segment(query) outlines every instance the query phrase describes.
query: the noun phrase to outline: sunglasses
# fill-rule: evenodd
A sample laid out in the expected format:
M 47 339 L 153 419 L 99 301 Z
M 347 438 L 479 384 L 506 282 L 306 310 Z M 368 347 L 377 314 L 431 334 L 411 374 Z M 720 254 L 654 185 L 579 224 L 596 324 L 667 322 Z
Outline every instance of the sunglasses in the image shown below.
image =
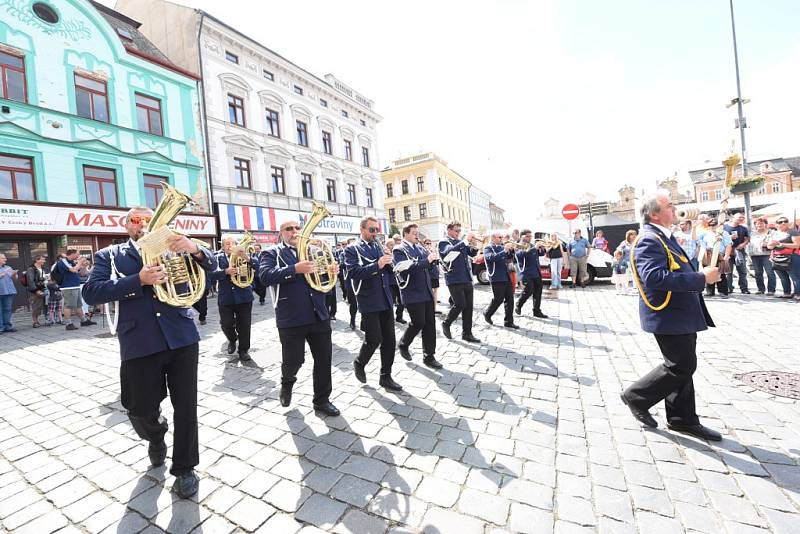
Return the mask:
M 779 224 L 788 224 L 788 220 L 777 220 L 776 223 Z
M 369 233 L 374 234 L 379 232 L 379 228 L 377 227 L 369 227 L 368 229 Z
M 291 225 L 283 227 L 282 231 L 301 231 L 302 229 L 302 227 L 298 225 Z
M 127 221 L 133 224 L 140 224 L 149 223 L 152 218 L 151 216 L 137 215 L 132 215 L 127 218 Z

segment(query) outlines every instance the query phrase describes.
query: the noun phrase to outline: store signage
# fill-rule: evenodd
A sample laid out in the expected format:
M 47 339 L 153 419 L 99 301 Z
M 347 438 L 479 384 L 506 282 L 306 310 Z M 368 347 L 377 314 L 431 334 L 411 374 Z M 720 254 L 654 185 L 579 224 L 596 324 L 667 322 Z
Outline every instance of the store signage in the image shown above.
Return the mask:
M 78 206 L 61 206 L 6 204 L 0 203 L 0 232 L 20 232 L 31 233 L 35 232 L 69 234 L 125 234 L 125 220 L 126 210 L 116 210 L 85 208 Z M 190 235 L 212 237 L 217 235 L 216 219 L 210 215 L 183 214 L 178 216 L 172 225 L 174 228 Z
M 291 210 L 226 204 L 218 204 L 219 210 L 220 226 L 222 231 L 278 231 L 281 223 L 288 221 L 297 221 L 304 225 L 310 214 Z M 355 235 L 359 233 L 360 217 L 335 215 L 321 221 L 313 233 L 324 234 L 348 234 Z M 381 221 L 384 234 L 388 233 L 388 225 L 385 219 Z

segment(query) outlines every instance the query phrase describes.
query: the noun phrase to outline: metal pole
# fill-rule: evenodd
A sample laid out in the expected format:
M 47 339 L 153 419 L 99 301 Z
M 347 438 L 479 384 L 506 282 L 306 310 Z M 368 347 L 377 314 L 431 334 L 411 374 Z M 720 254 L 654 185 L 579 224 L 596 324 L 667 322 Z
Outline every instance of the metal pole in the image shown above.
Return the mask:
M 738 50 L 736 36 L 734 13 L 733 0 L 729 0 L 731 19 L 734 54 L 737 95 L 738 126 L 740 131 L 741 159 L 742 159 L 742 178 L 747 177 L 748 173 L 746 154 L 745 134 L 744 127 L 743 106 L 740 82 L 740 75 L 738 57 Z M 745 191 L 744 196 L 746 221 L 749 229 L 751 225 L 750 192 Z

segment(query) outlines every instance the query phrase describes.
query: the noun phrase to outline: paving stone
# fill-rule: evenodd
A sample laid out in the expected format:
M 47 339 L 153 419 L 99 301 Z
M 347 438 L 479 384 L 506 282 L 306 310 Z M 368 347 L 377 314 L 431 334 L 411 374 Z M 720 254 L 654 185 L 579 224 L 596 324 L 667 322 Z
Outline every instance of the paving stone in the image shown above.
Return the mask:
M 783 492 L 770 480 L 752 476 L 736 475 L 736 480 L 748 498 L 759 506 L 783 511 L 792 512 L 795 508 Z
M 674 517 L 674 509 L 668 495 L 667 490 L 661 490 L 635 485 L 630 485 L 629 490 L 630 494 L 637 509 L 655 512 L 663 516 Z
M 619 491 L 609 488 L 601 486 L 594 486 L 594 504 L 598 514 L 620 521 L 627 523 L 632 523 L 634 518 L 630 497 L 627 492 Z
M 715 512 L 708 507 L 687 503 L 677 502 L 674 507 L 677 509 L 678 517 L 685 528 L 704 533 L 714 534 L 723 531 L 723 525 L 721 520 Z
M 647 511 L 636 511 L 636 519 L 640 532 L 645 532 L 649 534 L 684 534 L 685 531 L 681 524 L 678 520 L 666 517 Z
M 312 524 L 322 529 L 331 529 L 339 520 L 342 516 L 346 508 L 345 504 L 333 500 L 328 497 L 318 494 L 314 494 L 309 498 L 295 514 L 295 518 Z
M 263 500 L 273 506 L 285 512 L 296 512 L 304 502 L 313 494 L 312 490 L 297 483 L 287 480 L 281 480 L 263 496 Z
M 510 506 L 510 502 L 508 499 L 471 489 L 465 489 L 461 494 L 458 503 L 458 509 L 463 512 L 480 518 L 495 524 L 504 525 L 507 520 Z
M 253 531 L 266 521 L 271 515 L 275 513 L 275 508 L 264 502 L 249 496 L 246 496 L 231 508 L 225 515 L 227 519 L 249 531 Z
M 763 526 L 763 521 L 753 506 L 748 501 L 743 498 L 721 493 L 708 491 L 707 492 L 713 506 L 723 519 L 757 526 Z
M 552 512 L 517 503 L 511 503 L 509 527 L 513 532 L 518 532 L 528 534 L 543 534 L 552 533 L 554 528 L 554 517 Z
M 339 471 L 343 473 L 348 473 L 373 482 L 379 482 L 389 469 L 388 465 L 377 460 L 356 455 L 351 455 L 349 459 L 339 467 Z
M 499 494 L 504 497 L 518 502 L 530 505 L 547 510 L 553 510 L 553 500 L 554 494 L 553 489 L 547 486 L 528 481 L 521 479 L 512 479 L 501 488 Z
M 454 505 L 458 499 L 460 491 L 459 485 L 433 476 L 424 476 L 415 493 L 415 496 L 423 500 L 445 508 L 448 508 Z
M 356 510 L 351 510 L 346 513 L 342 519 L 333 530 L 333 532 L 345 534 L 382 534 L 388 529 L 388 523 L 385 519 Z
M 460 514 L 449 510 L 433 507 L 428 510 L 424 517 L 422 530 L 423 534 L 438 534 L 451 531 L 461 534 L 483 534 L 484 530 L 484 525 L 481 520 Z

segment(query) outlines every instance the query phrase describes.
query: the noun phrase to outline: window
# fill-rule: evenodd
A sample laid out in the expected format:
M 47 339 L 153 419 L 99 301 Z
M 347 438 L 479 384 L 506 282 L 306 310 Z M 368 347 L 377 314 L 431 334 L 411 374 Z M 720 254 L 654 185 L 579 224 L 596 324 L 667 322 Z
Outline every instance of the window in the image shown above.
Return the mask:
M 23 57 L 14 55 L 0 51 L 0 97 L 21 102 L 27 102 L 26 91 L 25 64 Z
M 442 178 L 440 177 L 438 177 L 439 189 L 439 191 L 442 191 Z
M 154 209 L 157 207 L 163 196 L 163 189 L 160 182 L 169 182 L 167 177 L 145 174 L 143 175 L 144 195 L 145 206 Z
M 360 125 L 366 127 L 366 124 L 365 120 L 361 119 L 360 121 Z
M 405 206 L 403 207 L 404 215 L 404 220 L 406 221 L 410 221 L 411 219 L 411 207 L 409 206 Z
M 239 59 L 237 55 L 233 53 L 226 50 L 225 53 L 225 59 L 235 64 L 239 64 Z
M 273 137 L 281 138 L 280 127 L 279 113 L 276 111 L 270 109 L 266 109 L 267 130 L 267 134 Z
M 703 201 L 707 201 L 709 200 L 709 196 L 708 191 L 703 191 L 701 197 Z
M 348 196 L 348 200 L 350 205 L 355 205 L 357 204 L 356 199 L 356 188 L 355 184 L 348 184 L 347 186 Z
M 285 194 L 285 182 L 284 169 L 280 167 L 272 166 L 271 168 L 272 188 L 272 192 L 278 194 Z
M 76 109 L 78 116 L 104 122 L 109 122 L 107 86 L 105 82 L 100 81 L 76 74 L 75 77 Z
M 274 81 L 274 75 L 272 72 L 265 69 L 264 68 L 263 73 L 264 78 L 270 81 Z
M 246 126 L 244 104 L 243 99 L 232 94 L 228 94 L 228 99 L 229 121 L 232 123 L 243 127 Z
M 778 182 L 773 182 L 771 185 L 771 192 L 774 193 L 780 193 L 781 191 L 781 184 Z
M 424 191 L 424 177 L 420 177 L 422 176 L 418 177 L 417 178 L 417 191 L 420 192 Z
M 452 211 L 452 207 L 448 205 L 448 218 L 452 219 L 453 218 Z
M 765 194 L 766 192 L 766 185 L 763 185 L 758 189 L 757 194 Z
M 326 131 L 322 131 L 323 151 L 327 154 L 332 154 L 332 140 L 331 133 Z
M 352 161 L 352 142 L 349 140 L 344 140 L 344 151 L 345 159 L 349 161 Z
M 156 135 L 163 135 L 161 108 L 161 101 L 157 99 L 136 92 L 135 99 L 137 118 L 137 125 L 139 130 Z
M 370 166 L 369 153 L 369 148 L 367 147 L 362 147 L 362 160 L 363 164 L 366 168 Z
M 327 100 L 320 98 L 319 102 L 322 107 L 326 108 L 328 107 L 328 103 Z
M 308 142 L 307 127 L 306 123 L 300 121 L 296 121 L 297 135 L 297 144 L 308 147 Z
M 43 2 L 37 2 L 33 4 L 32 9 L 35 15 L 40 19 L 49 24 L 56 24 L 59 20 L 59 15 L 52 7 L 47 4 Z
M 444 208 L 444 204 L 442 203 L 440 204 L 441 208 L 441 217 L 444 217 L 445 210 Z
M 419 212 L 419 216 L 422 220 L 423 219 L 427 217 L 427 207 L 426 203 L 422 203 L 418 205 Z
M 303 88 L 297 85 L 294 85 L 294 92 L 299 95 L 303 95 L 304 93 L 304 92 Z
M 344 109 L 340 111 L 342 112 L 341 113 L 342 117 L 347 118 L 349 117 L 349 113 L 345 110 Z
M 367 207 L 372 208 L 374 207 L 373 196 L 373 192 L 372 188 L 365 188 L 366 203 Z
M 718 189 L 714 191 L 714 194 L 715 200 L 720 200 L 722 197 L 722 190 Z
M 386 184 L 386 194 L 387 198 L 389 198 L 393 197 L 393 184 Z
M 389 211 L 389 221 L 392 223 L 396 223 L 396 212 L 395 208 L 390 208 Z
M 301 173 L 301 182 L 302 196 L 305 198 L 313 198 L 313 192 L 312 175 L 307 173 Z
M 110 206 L 118 206 L 117 195 L 115 170 L 88 166 L 84 166 L 83 169 L 86 198 L 87 204 L 93 205 Z
M 32 159 L 18 156 L 0 154 L 0 198 L 6 199 L 25 200 L 36 200 L 33 164 Z
M 250 161 L 245 159 L 238 158 L 234 158 L 234 170 L 236 185 L 237 188 L 251 189 L 251 180 Z
M 401 186 L 402 194 L 404 195 L 409 193 L 409 191 L 408 180 L 402 180 L 401 182 Z
M 328 201 L 332 202 L 336 202 L 336 183 L 334 179 L 327 179 L 326 182 L 327 197 Z

